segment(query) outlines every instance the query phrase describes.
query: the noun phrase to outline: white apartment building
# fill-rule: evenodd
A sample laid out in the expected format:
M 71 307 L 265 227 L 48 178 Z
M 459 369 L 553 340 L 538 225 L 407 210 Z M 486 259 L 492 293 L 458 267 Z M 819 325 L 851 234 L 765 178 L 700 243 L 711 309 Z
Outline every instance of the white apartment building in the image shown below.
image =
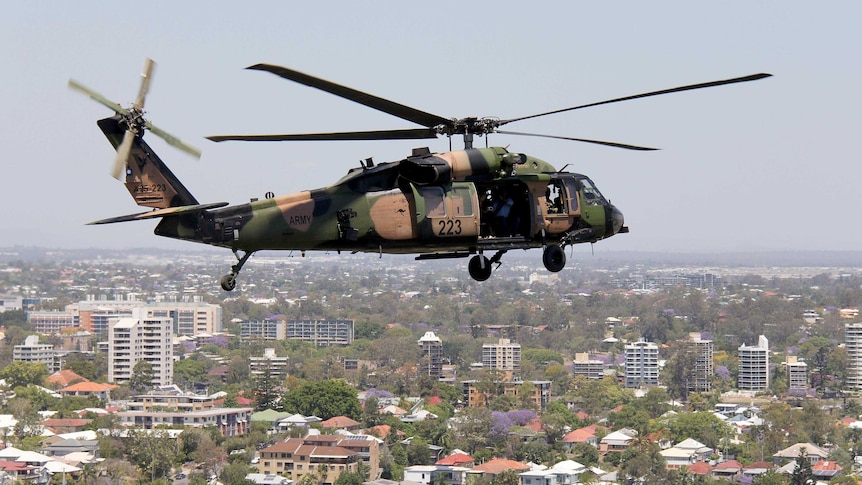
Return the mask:
M 32 363 L 41 363 L 45 364 L 49 375 L 62 369 L 63 362 L 62 357 L 68 352 L 59 352 L 55 350 L 54 345 L 48 344 L 39 344 L 39 335 L 31 335 L 26 337 L 24 343 L 13 347 L 13 361 L 18 361 Z
M 418 340 L 418 344 L 421 348 L 422 356 L 419 363 L 421 375 L 425 375 L 438 377 L 442 374 L 443 356 L 443 347 L 441 339 L 432 331 L 428 331 Z
M 513 343 L 508 339 L 499 339 L 497 344 L 483 344 L 482 349 L 482 367 L 506 371 L 511 371 L 520 369 L 521 353 L 521 346 L 517 343 Z
M 659 355 L 658 345 L 640 338 L 637 342 L 625 345 L 625 388 L 638 388 L 646 386 L 653 386 L 658 385 L 659 369 L 658 359 Z
M 268 370 L 270 377 L 285 379 L 288 375 L 289 358 L 287 356 L 279 357 L 276 353 L 274 348 L 265 348 L 263 357 L 249 357 L 249 367 L 251 376 L 259 376 L 264 375 Z
M 115 383 L 125 383 L 130 380 L 135 366 L 139 361 L 146 361 L 151 364 L 153 371 L 153 386 L 171 384 L 173 376 L 173 319 L 169 317 L 151 317 L 142 309 L 135 309 L 131 317 L 121 317 L 109 327 L 108 350 L 108 381 Z
M 739 367 L 737 379 L 737 386 L 740 391 L 763 391 L 769 388 L 769 345 L 768 340 L 765 336 L 759 335 L 757 346 L 747 346 L 744 344 L 738 349 Z
M 862 390 L 862 323 L 845 323 L 845 347 L 847 354 L 847 368 L 845 386 L 848 390 Z

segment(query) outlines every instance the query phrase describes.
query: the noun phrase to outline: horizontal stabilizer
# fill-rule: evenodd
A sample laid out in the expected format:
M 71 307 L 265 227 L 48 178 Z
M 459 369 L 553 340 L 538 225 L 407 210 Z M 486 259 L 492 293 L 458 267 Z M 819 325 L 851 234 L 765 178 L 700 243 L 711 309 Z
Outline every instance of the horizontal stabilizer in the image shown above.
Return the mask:
M 133 221 L 189 214 L 222 207 L 227 206 L 228 202 L 213 203 L 172 207 L 141 213 L 115 217 L 96 221 L 90 223 L 87 225 L 94 225 Z

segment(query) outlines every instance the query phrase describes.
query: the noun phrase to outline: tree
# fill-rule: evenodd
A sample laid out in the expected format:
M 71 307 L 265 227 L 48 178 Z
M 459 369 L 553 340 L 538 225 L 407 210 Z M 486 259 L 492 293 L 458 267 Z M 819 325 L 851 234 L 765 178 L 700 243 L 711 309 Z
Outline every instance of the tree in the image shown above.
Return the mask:
M 151 388 L 153 384 L 154 374 L 151 362 L 140 360 L 134 365 L 129 385 L 133 392 L 139 393 L 144 392 Z
M 32 362 L 14 361 L 0 371 L 0 378 L 5 379 L 10 388 L 25 387 L 29 385 L 42 385 L 44 379 L 47 375 L 47 368 L 44 363 Z
M 163 431 L 156 430 L 152 432 L 142 432 L 130 433 L 130 443 L 127 454 L 129 461 L 140 469 L 143 476 L 151 479 L 168 476 L 176 459 L 176 449 L 174 441 Z
M 752 481 L 752 485 L 786 485 L 787 481 L 786 477 L 782 474 L 774 470 L 768 470 L 767 472 L 756 476 L 754 478 Z
M 807 456 L 806 449 L 803 447 L 799 449 L 799 455 L 796 460 L 796 464 L 790 478 L 790 485 L 809 485 L 815 482 L 815 478 L 809 461 Z
M 520 478 L 518 473 L 514 470 L 509 469 L 502 472 L 493 477 L 491 481 L 491 485 L 520 485 Z
M 282 408 L 279 396 L 276 390 L 277 383 L 275 378 L 271 375 L 270 368 L 266 367 L 263 372 L 254 378 L 254 388 L 255 406 L 256 410 L 273 409 L 279 412 Z
M 419 437 L 414 437 L 407 446 L 406 453 L 409 466 L 418 465 L 426 465 L 430 463 L 431 454 L 427 442 L 423 439 Z
M 220 481 L 225 485 L 252 485 L 256 482 L 245 478 L 248 474 L 256 470 L 241 462 L 232 462 L 222 470 L 219 476 Z
M 6 406 L 16 420 L 13 431 L 13 434 L 20 440 L 41 435 L 43 428 L 39 423 L 41 419 L 36 408 L 32 404 L 30 400 L 21 397 L 17 397 L 10 400 Z
M 345 416 L 358 421 L 361 417 L 361 406 L 355 389 L 342 380 L 327 380 L 318 382 L 306 381 L 296 388 L 284 394 L 281 401 L 284 409 L 289 412 L 302 414 L 308 416 L 312 415 L 317 416 L 325 420 L 337 416 Z
M 638 436 L 633 442 L 629 448 L 622 452 L 620 468 L 620 473 L 627 478 L 629 483 L 636 481 L 643 484 L 666 484 L 667 474 L 665 459 L 660 453 L 659 446 L 644 436 Z
M 333 485 L 362 485 L 364 481 L 363 476 L 359 473 L 346 471 L 341 473 L 335 481 Z

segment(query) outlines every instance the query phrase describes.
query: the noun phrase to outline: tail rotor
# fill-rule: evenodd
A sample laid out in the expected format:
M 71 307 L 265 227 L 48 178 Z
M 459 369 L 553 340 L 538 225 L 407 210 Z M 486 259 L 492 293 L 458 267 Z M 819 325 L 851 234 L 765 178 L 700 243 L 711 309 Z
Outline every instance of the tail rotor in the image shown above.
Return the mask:
M 125 108 L 71 78 L 67 84 L 70 88 L 86 94 L 92 99 L 112 110 L 121 117 L 126 129 L 122 141 L 117 148 L 117 152 L 112 171 L 112 176 L 120 181 L 129 159 L 135 139 L 143 136 L 144 131 L 148 130 L 163 139 L 169 144 L 197 158 L 201 156 L 200 150 L 183 142 L 178 138 L 159 128 L 144 118 L 144 108 L 146 96 L 149 90 L 155 65 L 153 60 L 146 58 L 138 94 L 134 102 L 129 108 Z

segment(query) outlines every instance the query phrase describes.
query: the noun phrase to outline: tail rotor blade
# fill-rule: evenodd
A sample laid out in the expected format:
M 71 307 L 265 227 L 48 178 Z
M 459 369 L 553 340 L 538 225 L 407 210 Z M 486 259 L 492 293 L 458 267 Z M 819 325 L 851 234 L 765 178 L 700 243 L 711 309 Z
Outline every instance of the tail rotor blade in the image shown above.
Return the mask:
M 112 176 L 116 179 L 122 181 L 121 177 L 128 161 L 135 135 L 131 130 L 127 130 L 124 135 L 122 142 L 117 148 L 117 153 L 112 172 Z
M 145 98 L 149 90 L 152 75 L 155 65 L 154 60 L 147 58 L 145 61 L 144 69 L 141 75 L 142 77 L 141 84 L 138 95 L 133 106 L 139 110 L 143 109 L 145 101 Z
M 117 113 L 124 116 L 128 116 L 128 111 L 120 105 L 111 101 L 100 94 L 92 90 L 72 79 L 70 79 L 67 84 L 70 88 L 88 95 L 92 99 L 107 107 Z

